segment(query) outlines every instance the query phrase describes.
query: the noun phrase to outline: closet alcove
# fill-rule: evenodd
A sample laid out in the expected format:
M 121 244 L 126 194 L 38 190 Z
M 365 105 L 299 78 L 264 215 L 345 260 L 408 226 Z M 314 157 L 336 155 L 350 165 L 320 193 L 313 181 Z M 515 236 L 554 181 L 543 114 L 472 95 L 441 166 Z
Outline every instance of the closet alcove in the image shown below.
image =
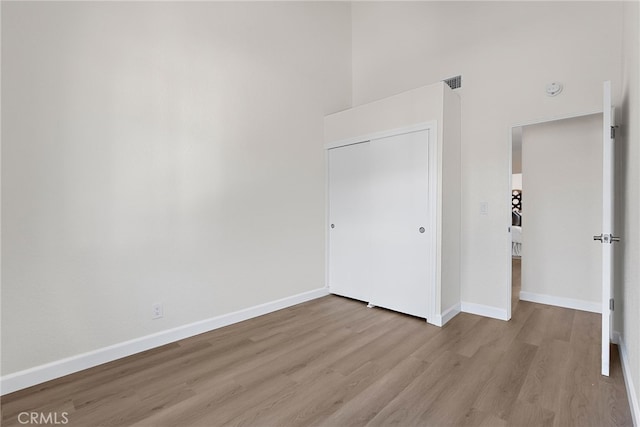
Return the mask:
M 442 326 L 460 311 L 460 220 L 461 216 L 460 167 L 460 99 L 443 81 L 332 114 L 325 117 L 325 147 L 327 151 L 328 188 L 327 227 L 327 284 L 331 293 L 363 301 L 372 306 L 386 308 L 426 319 L 431 324 Z

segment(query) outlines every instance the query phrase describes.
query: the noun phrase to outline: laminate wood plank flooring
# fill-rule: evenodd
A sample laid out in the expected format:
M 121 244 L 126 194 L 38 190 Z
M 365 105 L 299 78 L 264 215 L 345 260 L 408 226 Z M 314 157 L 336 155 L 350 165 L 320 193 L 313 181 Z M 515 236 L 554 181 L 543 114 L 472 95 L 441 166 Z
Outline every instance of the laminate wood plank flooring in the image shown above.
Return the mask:
M 512 312 L 512 316 L 516 311 L 519 300 L 519 296 L 521 289 L 521 257 L 512 257 L 512 293 L 511 300 Z
M 364 303 L 336 296 L 328 296 L 106 364 L 1 397 L 2 426 L 21 426 L 17 416 L 22 412 L 65 413 L 69 426 L 250 426 L 492 426 L 632 426 L 632 422 L 617 347 L 612 345 L 611 377 L 600 377 L 600 316 L 596 314 L 519 301 L 509 322 L 461 313 L 440 329 L 420 319 L 380 308 L 368 309 Z

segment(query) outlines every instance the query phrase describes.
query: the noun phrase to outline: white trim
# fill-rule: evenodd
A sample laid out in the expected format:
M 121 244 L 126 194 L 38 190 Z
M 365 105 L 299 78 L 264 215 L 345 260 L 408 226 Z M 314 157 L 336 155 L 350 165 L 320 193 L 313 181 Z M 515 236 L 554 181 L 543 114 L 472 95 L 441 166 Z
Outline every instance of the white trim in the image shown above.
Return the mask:
M 600 109 L 595 110 L 587 111 L 586 112 L 574 113 L 553 116 L 546 118 L 541 118 L 530 121 L 513 124 L 511 128 L 517 127 L 521 127 L 540 124 L 558 121 L 569 119 L 578 118 L 584 117 L 597 114 L 602 114 L 604 110 Z
M 329 292 L 330 284 L 330 234 L 330 208 L 331 210 L 330 201 L 330 195 L 329 172 L 330 165 L 329 160 L 329 153 L 326 149 L 322 151 L 324 155 L 325 187 L 325 216 L 324 220 L 325 228 L 325 283 L 325 287 Z
M 439 327 L 442 327 L 454 317 L 461 312 L 461 307 L 460 303 L 457 303 L 452 306 L 444 311 L 441 315 L 437 315 L 434 317 L 435 321 L 432 324 Z
M 621 336 L 620 332 L 616 331 L 612 331 L 611 339 L 611 343 L 618 345 L 620 345 L 621 341 Z
M 438 174 L 438 148 L 439 146 L 437 122 L 434 121 L 429 124 L 428 139 L 428 213 L 429 216 L 428 221 L 430 240 L 428 244 L 428 252 L 427 267 L 431 274 L 428 285 L 429 301 L 427 308 L 427 319 L 433 319 L 441 325 L 445 324 L 448 320 L 444 320 L 443 313 L 437 313 L 438 307 L 442 306 L 437 296 L 441 294 L 441 289 L 439 289 L 437 261 L 438 251 Z
M 52 362 L 7 375 L 0 378 L 0 394 L 3 395 L 86 369 L 160 346 L 236 323 L 266 314 L 304 302 L 325 296 L 329 294 L 327 288 L 321 288 L 310 291 L 218 316 L 149 335 Z
M 508 246 L 507 244 L 508 252 L 505 254 L 508 261 L 506 262 L 507 268 L 506 285 L 504 289 L 506 292 L 506 306 L 507 320 L 510 320 L 512 316 L 512 277 L 513 273 L 512 268 L 512 258 L 513 252 L 512 250 L 513 240 L 511 228 L 513 226 L 512 211 L 513 185 L 512 181 L 513 175 L 513 134 L 514 126 L 509 128 L 508 143 L 508 157 L 509 161 L 508 176 L 508 196 L 507 205 L 508 207 L 505 211 L 505 215 L 508 215 L 508 219 L 504 222 L 508 225 L 507 230 Z
M 505 309 L 497 307 L 467 302 L 462 301 L 461 304 L 461 311 L 467 313 L 493 318 L 500 320 L 509 320 L 510 316 Z
M 399 135 L 407 133 L 431 129 L 436 129 L 436 121 L 430 121 L 428 122 L 423 122 L 408 126 L 376 132 L 366 134 L 335 141 L 332 141 L 325 144 L 325 148 L 326 150 L 369 141 L 382 138 Z
M 566 308 L 579 310 L 596 313 L 601 313 L 601 306 L 600 302 L 596 302 L 555 296 L 550 295 L 533 293 L 532 292 L 520 291 L 520 300 L 537 303 L 556 306 Z
M 613 338 L 619 347 L 621 360 L 622 370 L 628 397 L 632 417 L 633 425 L 638 426 L 640 422 L 640 404 L 633 381 L 633 378 L 629 360 L 628 351 L 622 336 L 619 332 L 615 331 L 613 333 Z

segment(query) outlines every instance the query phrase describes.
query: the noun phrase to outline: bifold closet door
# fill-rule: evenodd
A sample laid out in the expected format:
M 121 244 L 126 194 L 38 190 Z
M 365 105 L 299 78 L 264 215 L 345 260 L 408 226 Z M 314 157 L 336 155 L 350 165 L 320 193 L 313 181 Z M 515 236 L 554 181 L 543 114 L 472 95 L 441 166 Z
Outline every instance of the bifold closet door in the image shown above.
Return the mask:
M 370 179 L 370 143 L 365 142 L 328 150 L 329 175 L 329 288 L 332 293 L 368 302 L 371 294 L 370 233 L 371 190 Z
M 371 141 L 370 154 L 371 184 L 369 220 L 371 224 L 371 295 L 369 300 L 371 304 L 424 318 L 427 318 L 428 310 L 429 234 L 428 207 L 429 185 L 428 153 L 429 131 L 424 130 Z

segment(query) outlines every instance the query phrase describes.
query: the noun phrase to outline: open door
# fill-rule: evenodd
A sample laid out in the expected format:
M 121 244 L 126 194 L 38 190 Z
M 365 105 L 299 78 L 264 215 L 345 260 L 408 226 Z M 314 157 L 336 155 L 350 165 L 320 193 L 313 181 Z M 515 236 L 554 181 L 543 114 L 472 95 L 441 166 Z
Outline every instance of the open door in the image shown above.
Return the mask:
M 611 326 L 612 313 L 613 309 L 612 284 L 613 250 L 612 243 L 620 239 L 613 236 L 614 155 L 614 146 L 615 130 L 612 104 L 611 99 L 611 82 L 607 80 L 604 84 L 603 109 L 603 180 L 602 204 L 603 208 L 602 215 L 602 231 L 600 235 L 594 236 L 594 240 L 599 240 L 602 247 L 602 340 L 601 371 L 602 375 L 609 376 L 610 358 Z

